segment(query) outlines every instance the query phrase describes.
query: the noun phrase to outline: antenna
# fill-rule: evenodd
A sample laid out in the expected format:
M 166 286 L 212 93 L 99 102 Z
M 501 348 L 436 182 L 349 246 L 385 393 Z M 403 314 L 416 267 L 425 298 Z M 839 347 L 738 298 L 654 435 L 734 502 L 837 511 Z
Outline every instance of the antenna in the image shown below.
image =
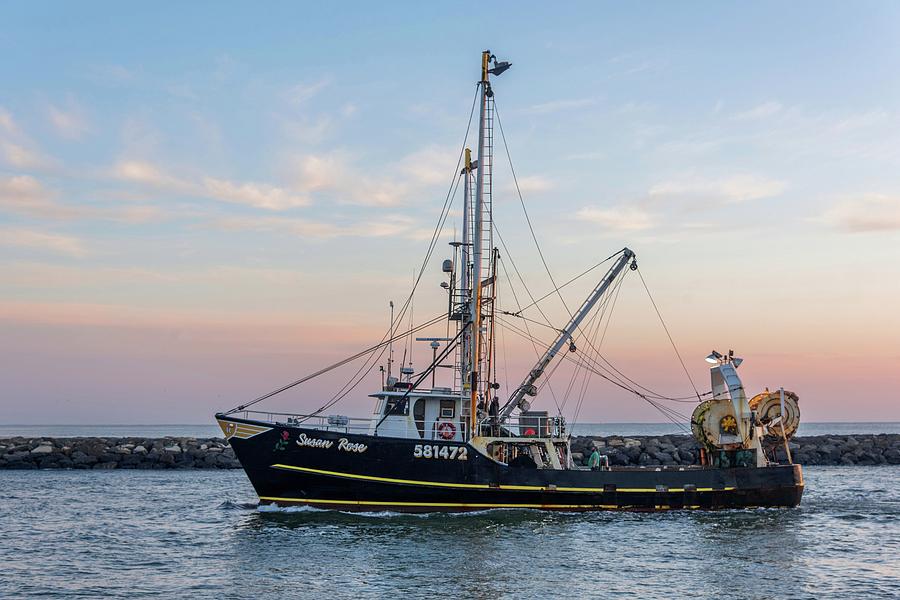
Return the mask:
M 392 345 L 394 334 L 394 304 L 392 300 L 389 301 L 390 311 L 390 323 L 389 346 L 389 351 L 387 371 L 387 382 L 389 386 L 391 383 L 391 369 L 393 358 L 393 343 Z

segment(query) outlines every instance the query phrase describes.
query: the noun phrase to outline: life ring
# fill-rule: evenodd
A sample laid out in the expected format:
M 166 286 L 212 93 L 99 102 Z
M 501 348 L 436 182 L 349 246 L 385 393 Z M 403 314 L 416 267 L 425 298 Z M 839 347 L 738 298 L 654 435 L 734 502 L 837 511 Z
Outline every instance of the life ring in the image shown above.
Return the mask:
M 440 437 L 445 440 L 450 440 L 454 438 L 456 434 L 456 428 L 453 423 L 444 421 L 438 424 L 437 431 Z

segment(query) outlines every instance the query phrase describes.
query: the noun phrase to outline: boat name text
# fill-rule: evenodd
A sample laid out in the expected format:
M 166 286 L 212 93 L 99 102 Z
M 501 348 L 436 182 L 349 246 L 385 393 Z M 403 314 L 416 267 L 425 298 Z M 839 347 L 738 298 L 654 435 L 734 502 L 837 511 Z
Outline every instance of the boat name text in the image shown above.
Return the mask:
M 334 445 L 334 440 L 330 440 L 308 437 L 306 434 L 300 433 L 296 441 L 297 446 L 328 449 Z M 366 444 L 350 442 L 347 438 L 339 438 L 337 448 L 340 450 L 347 452 L 363 453 L 369 448 Z
M 319 439 L 306 436 L 306 434 L 300 433 L 295 443 L 300 446 L 319 448 L 331 448 L 333 444 L 332 440 Z
M 341 438 L 338 442 L 338 448 L 345 451 L 349 452 L 364 453 L 367 449 L 367 445 L 360 443 L 355 443 L 351 442 L 345 438 Z

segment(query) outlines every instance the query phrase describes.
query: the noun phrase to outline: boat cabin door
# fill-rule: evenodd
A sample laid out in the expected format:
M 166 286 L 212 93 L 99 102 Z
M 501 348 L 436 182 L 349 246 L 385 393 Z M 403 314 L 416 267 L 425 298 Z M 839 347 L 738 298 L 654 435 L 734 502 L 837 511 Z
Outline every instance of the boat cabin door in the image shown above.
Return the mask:
M 462 441 L 463 433 L 460 428 L 459 409 L 459 400 L 455 398 L 417 398 L 413 405 L 413 415 L 419 435 L 425 439 L 439 441 Z

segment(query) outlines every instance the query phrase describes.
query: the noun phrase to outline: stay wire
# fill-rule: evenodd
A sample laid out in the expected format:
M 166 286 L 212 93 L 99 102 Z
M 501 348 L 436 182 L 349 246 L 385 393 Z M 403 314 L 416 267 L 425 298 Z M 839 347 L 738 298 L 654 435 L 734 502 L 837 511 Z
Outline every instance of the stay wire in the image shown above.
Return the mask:
M 623 273 L 619 279 L 611 296 L 612 300 L 604 304 L 603 309 L 605 315 L 608 306 L 609 313 L 605 323 L 602 336 L 596 346 L 597 353 L 601 348 L 606 336 L 614 311 L 627 271 L 623 271 Z M 587 371 L 573 417 L 573 426 L 577 423 L 587 392 L 590 381 L 591 372 Z M 598 331 L 600 326 L 603 321 L 603 315 L 596 326 Z M 592 355 L 588 353 L 587 357 L 593 359 Z M 591 344 L 591 352 L 593 352 L 593 344 Z M 595 331 L 594 337 L 597 336 Z
M 591 366 L 583 363 L 584 368 L 588 369 L 592 372 L 616 386 L 642 399 L 653 407 L 671 422 L 683 430 L 687 429 L 682 423 L 687 420 L 687 417 L 661 404 L 656 400 L 649 398 L 644 394 L 610 377 Z M 500 321 L 518 335 L 526 339 L 530 339 L 529 336 L 519 329 L 502 320 Z M 568 352 L 564 358 L 577 364 L 583 362 L 568 355 Z
M 497 233 L 498 238 L 504 249 L 505 256 L 507 256 L 526 292 L 533 301 L 534 299 L 518 268 L 499 231 L 494 223 L 494 229 Z M 509 287 L 520 313 L 521 311 L 521 303 L 520 303 L 511 279 L 505 265 L 505 261 L 501 261 L 501 266 L 503 270 L 505 277 L 504 281 L 509 281 Z M 560 414 L 561 412 L 560 404 L 552 387 L 553 386 L 547 386 Z M 536 356 L 539 360 L 541 354 L 536 343 L 532 340 L 532 345 Z M 552 329 L 549 318 L 544 314 L 539 305 L 537 305 L 538 310 L 545 319 Z M 524 324 L 529 336 L 532 336 L 526 320 Z
M 371 371 L 380 360 L 384 353 L 384 348 L 372 361 L 371 357 L 364 362 L 360 367 L 324 407 L 313 413 L 313 415 L 329 408 L 352 392 Z M 403 319 L 407 309 L 411 308 L 413 296 L 421 278 L 425 267 L 434 249 L 436 238 L 434 238 L 431 246 L 410 294 L 400 312 L 391 325 L 393 330 Z M 448 205 L 445 201 L 442 217 L 436 228 L 438 238 L 449 213 Z M 452 189 L 450 193 L 451 200 L 455 196 L 459 186 L 459 178 L 455 178 L 456 185 Z
M 288 390 L 367 354 L 373 353 L 377 349 L 384 344 L 387 338 L 391 338 L 397 322 L 401 322 L 427 266 L 449 213 L 448 209 L 458 187 L 460 179 L 458 175 L 472 123 L 478 96 L 478 87 L 476 86 L 466 130 L 453 175 L 439 218 L 432 235 L 429 247 L 411 291 L 397 317 L 392 321 L 388 330 L 379 343 L 369 349 L 340 361 L 334 365 L 326 367 L 266 394 L 262 395 L 247 403 L 232 409 L 225 414 L 230 414 L 247 408 L 280 393 Z M 353 375 L 345 386 L 350 384 L 368 363 L 368 359 L 357 373 Z M 366 374 L 371 371 L 371 366 L 366 370 Z
M 591 339 L 595 339 L 603 322 L 611 296 L 606 293 L 594 311 L 587 325 L 586 330 L 591 337 Z M 584 379 L 582 383 L 580 397 L 583 397 L 585 386 L 589 377 L 589 373 L 587 370 L 575 369 L 572 374 L 563 407 L 567 404 L 569 398 L 568 393 L 574 389 L 578 377 L 583 375 Z M 621 280 L 617 280 L 614 286 L 617 290 Z M 576 347 L 581 343 L 579 338 Z
M 393 406 L 388 409 L 375 426 L 375 431 L 381 425 L 386 418 L 398 410 L 398 409 L 409 396 L 412 391 L 430 374 L 433 369 L 449 355 L 451 351 L 455 350 L 459 339 L 468 327 L 468 325 L 460 329 L 460 330 L 453 339 L 449 341 L 445 347 L 439 355 L 435 357 L 431 364 L 421 373 L 415 383 L 412 384 Z
M 388 339 L 384 340 L 373 346 L 312 373 L 273 391 L 263 395 L 257 398 L 252 401 L 229 410 L 224 414 L 229 414 L 244 410 L 250 406 L 326 373 L 355 360 L 361 357 L 372 353 L 380 348 L 385 347 L 390 343 L 406 336 L 407 332 L 401 334 Z M 416 327 L 417 331 L 438 322 L 446 316 L 442 314 Z
M 649 298 L 660 321 L 680 363 L 697 397 L 697 401 L 702 401 L 700 395 L 684 362 L 669 330 L 641 273 L 639 269 L 637 269 L 638 275 Z
M 494 107 L 495 115 L 501 136 L 516 190 L 528 227 L 542 263 L 547 273 L 554 290 L 559 297 L 566 311 L 572 319 L 572 313 L 559 290 L 545 257 L 537 237 L 526 207 L 524 201 L 512 161 L 499 112 L 497 108 L 495 99 Z
M 618 255 L 621 252 L 616 252 L 616 253 L 603 260 L 562 284 L 558 289 L 561 290 L 577 280 L 591 272 Z M 558 291 L 554 290 L 535 300 L 532 304 L 522 307 L 519 312 L 522 312 L 528 309 L 549 297 Z

